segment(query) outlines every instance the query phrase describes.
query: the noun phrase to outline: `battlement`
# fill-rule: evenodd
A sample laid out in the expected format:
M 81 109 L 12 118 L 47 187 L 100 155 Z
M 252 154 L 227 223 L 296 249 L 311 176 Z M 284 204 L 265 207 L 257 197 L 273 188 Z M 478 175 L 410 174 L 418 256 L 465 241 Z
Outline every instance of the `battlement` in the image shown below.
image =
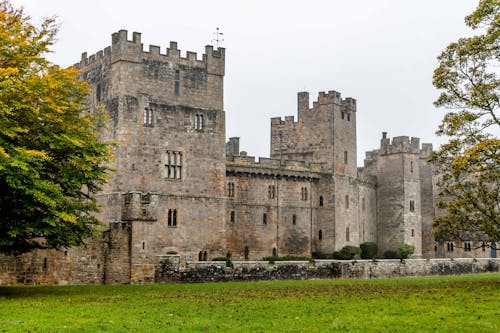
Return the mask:
M 421 149 L 420 143 L 420 139 L 416 137 L 401 136 L 390 139 L 386 137 L 387 133 L 383 131 L 383 136 L 381 140 L 380 150 L 379 151 L 380 155 L 384 155 L 402 153 L 418 154 L 419 155 L 423 153 L 430 154 L 432 151 L 432 144 L 424 143 Z
M 313 109 L 314 109 L 320 105 L 339 104 L 340 104 L 353 107 L 355 109 L 356 104 L 356 100 L 350 97 L 343 99 L 341 97 L 341 93 L 338 92 L 333 90 L 331 90 L 327 92 L 322 91 L 318 93 L 318 97 L 316 101 L 313 102 Z
M 260 157 L 257 162 L 255 156 L 239 156 L 234 156 L 226 161 L 227 166 L 237 166 L 254 168 L 273 169 L 280 169 L 283 171 L 318 172 L 322 172 L 322 164 L 320 163 L 307 162 L 303 161 L 298 161 L 283 159 L 268 158 Z M 253 171 L 258 173 L 257 169 Z
M 161 46 L 149 45 L 148 51 L 143 50 L 143 45 L 141 42 L 141 33 L 133 32 L 131 41 L 128 38 L 128 34 L 127 30 L 121 30 L 112 34 L 111 45 L 93 55 L 89 56 L 84 52 L 79 63 L 75 64 L 77 68 L 82 69 L 88 66 L 93 66 L 100 63 L 104 59 L 109 59 L 113 62 L 122 60 L 139 63 L 144 59 L 153 59 L 165 62 L 172 62 L 192 67 L 206 67 L 211 74 L 224 75 L 225 49 L 221 48 L 215 49 L 210 45 L 205 45 L 205 52 L 199 60 L 196 52 L 186 51 L 185 57 L 181 55 L 181 51 L 177 47 L 177 42 L 171 41 L 169 46 L 166 50 L 166 53 L 161 53 Z
M 275 117 L 271 118 L 271 125 L 290 125 L 297 124 L 297 123 L 294 116 L 285 116 L 284 119 L 284 121 L 282 117 Z

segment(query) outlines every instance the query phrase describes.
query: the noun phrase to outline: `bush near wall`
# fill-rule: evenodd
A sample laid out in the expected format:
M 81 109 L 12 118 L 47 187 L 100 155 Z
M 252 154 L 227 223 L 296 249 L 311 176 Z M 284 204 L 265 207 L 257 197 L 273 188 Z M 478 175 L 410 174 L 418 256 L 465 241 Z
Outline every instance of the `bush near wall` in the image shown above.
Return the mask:
M 367 242 L 360 244 L 361 254 L 361 259 L 375 259 L 377 255 L 378 251 L 378 247 L 376 243 L 372 242 Z

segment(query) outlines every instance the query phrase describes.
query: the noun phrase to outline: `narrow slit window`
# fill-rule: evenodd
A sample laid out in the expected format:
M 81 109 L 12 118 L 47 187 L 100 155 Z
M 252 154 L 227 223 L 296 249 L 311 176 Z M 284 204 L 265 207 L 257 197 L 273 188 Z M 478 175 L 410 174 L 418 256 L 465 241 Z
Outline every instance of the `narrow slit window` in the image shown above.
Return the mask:
M 150 108 L 145 108 L 144 111 L 144 125 L 151 126 L 153 125 L 153 110 Z
M 292 224 L 295 225 L 296 225 L 297 221 L 297 215 L 295 214 L 293 214 L 292 219 Z
M 175 97 L 180 95 L 180 72 L 181 71 L 177 70 L 175 72 L 174 90 Z
M 321 240 L 323 239 L 323 234 L 322 230 L 319 230 L 318 239 Z
M 262 221 L 263 225 L 267 225 L 267 215 L 268 214 L 264 213 L 262 219 Z
M 410 212 L 414 212 L 415 210 L 415 202 L 414 200 L 410 200 Z

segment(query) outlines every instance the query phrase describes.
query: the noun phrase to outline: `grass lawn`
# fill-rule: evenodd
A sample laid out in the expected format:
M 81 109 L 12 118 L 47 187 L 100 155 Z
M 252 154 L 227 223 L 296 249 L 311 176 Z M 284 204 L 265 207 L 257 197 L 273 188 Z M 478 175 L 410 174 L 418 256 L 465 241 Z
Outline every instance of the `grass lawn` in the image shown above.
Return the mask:
M 182 284 L 132 286 L 80 286 L 0 287 L 0 332 L 126 332 L 130 331 L 147 332 L 322 332 L 500 332 L 500 273 L 459 276 L 362 280 L 275 281 L 270 282 Z

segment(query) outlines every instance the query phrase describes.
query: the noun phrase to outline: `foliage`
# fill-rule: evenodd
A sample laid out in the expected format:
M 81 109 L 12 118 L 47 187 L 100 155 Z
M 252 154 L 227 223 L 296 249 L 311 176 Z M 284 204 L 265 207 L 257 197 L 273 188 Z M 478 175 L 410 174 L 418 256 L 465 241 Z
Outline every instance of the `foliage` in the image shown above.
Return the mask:
M 225 257 L 216 257 L 211 260 L 214 261 L 224 261 L 226 265 L 226 267 L 233 267 L 232 257 L 232 253 L 231 252 L 227 252 Z
M 58 248 L 83 244 L 83 238 L 91 236 L 99 222 L 90 213 L 97 211 L 96 201 L 92 196 L 105 181 L 106 165 L 110 155 L 110 145 L 98 141 L 99 125 L 103 120 L 103 112 L 86 112 L 85 103 L 89 90 L 88 85 L 77 78 L 77 70 L 73 68 L 62 69 L 51 63 L 44 57 L 53 43 L 57 30 L 54 19 L 46 19 L 39 28 L 30 23 L 30 18 L 20 9 L 13 8 L 8 0 L 0 0 L 0 213 L 2 217 L 0 223 L 0 252 L 11 253 L 21 253 L 36 248 Z
M 339 251 L 337 251 L 333 252 L 332 256 L 334 259 L 343 260 L 352 260 L 355 256 L 359 256 L 361 253 L 361 249 L 358 247 L 347 245 L 346 245 Z
M 443 210 L 443 215 L 434 220 L 434 232 L 439 238 L 464 240 L 473 237 L 493 242 L 500 239 L 500 141 L 497 136 L 500 129 L 499 107 L 500 103 L 499 94 L 500 81 L 498 77 L 498 69 L 500 57 L 500 2 L 496 0 L 481 0 L 477 9 L 465 19 L 467 25 L 481 34 L 466 38 L 462 38 L 448 46 L 438 58 L 440 66 L 434 71 L 433 84 L 442 92 L 435 102 L 436 106 L 445 107 L 451 111 L 445 115 L 436 134 L 451 138 L 431 158 L 440 176 L 437 206 Z
M 372 242 L 365 242 L 361 244 L 360 243 L 361 255 L 361 259 L 372 259 L 376 258 L 378 251 L 378 247 L 376 243 Z
M 141 285 L 0 287 L 0 321 L 3 332 L 224 332 L 454 332 L 498 332 L 500 327 L 498 316 L 500 273 L 438 277 L 345 280 L 275 281 L 220 283 Z
M 414 252 L 414 245 L 404 244 L 398 247 L 398 254 L 400 259 L 406 259 L 410 257 Z
M 333 259 L 333 258 L 332 254 L 325 253 L 319 252 L 312 252 L 312 258 L 315 259 Z
M 400 259 L 400 256 L 397 251 L 391 250 L 386 250 L 385 252 L 384 250 L 383 257 L 385 259 Z

